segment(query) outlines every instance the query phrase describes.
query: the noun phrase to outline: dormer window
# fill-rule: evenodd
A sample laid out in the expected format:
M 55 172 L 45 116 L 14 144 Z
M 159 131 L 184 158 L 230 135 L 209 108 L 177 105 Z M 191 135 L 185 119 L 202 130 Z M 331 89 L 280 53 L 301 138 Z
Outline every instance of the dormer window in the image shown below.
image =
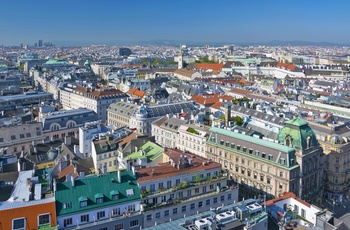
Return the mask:
M 113 200 L 118 200 L 119 198 L 119 192 L 115 190 L 112 190 L 110 193 L 112 201 Z
M 88 200 L 86 196 L 81 196 L 81 198 L 80 196 L 78 200 L 81 208 L 84 207 L 88 206 L 87 205 L 87 202 Z
M 133 189 L 128 189 L 127 191 L 126 189 L 127 196 L 134 196 L 134 192 Z
M 95 199 L 97 204 L 103 203 L 103 196 L 104 198 L 103 194 L 99 193 L 98 193 L 96 194 L 95 195 Z

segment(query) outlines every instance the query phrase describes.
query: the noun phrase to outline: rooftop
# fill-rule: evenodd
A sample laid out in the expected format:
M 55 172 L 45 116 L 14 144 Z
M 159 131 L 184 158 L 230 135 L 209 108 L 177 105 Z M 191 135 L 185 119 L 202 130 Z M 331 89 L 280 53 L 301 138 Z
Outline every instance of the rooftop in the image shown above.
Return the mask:
M 118 174 L 114 173 L 106 174 L 102 176 L 95 176 L 87 177 L 83 179 L 74 181 L 74 187 L 71 181 L 61 183 L 57 183 L 57 190 L 55 194 L 56 200 L 56 208 L 57 216 L 68 215 L 74 213 L 97 209 L 102 207 L 109 206 L 121 203 L 130 202 L 141 199 L 140 195 L 140 191 L 136 181 L 136 179 L 132 172 L 128 171 L 120 172 L 121 183 L 118 182 Z M 103 198 L 103 203 L 96 203 L 96 196 Z M 87 206 L 84 207 L 80 207 L 80 201 L 87 201 Z M 71 208 L 64 209 L 64 204 L 66 204 L 71 202 Z M 111 196 L 115 194 L 119 194 L 119 198 L 115 200 Z M 130 189 L 133 191 L 133 195 L 127 194 Z
M 147 158 L 148 162 L 150 162 L 160 157 L 163 152 L 163 148 L 154 143 L 150 141 L 147 142 L 141 146 L 139 150 L 135 152 L 128 155 L 128 158 L 133 159 L 143 159 Z

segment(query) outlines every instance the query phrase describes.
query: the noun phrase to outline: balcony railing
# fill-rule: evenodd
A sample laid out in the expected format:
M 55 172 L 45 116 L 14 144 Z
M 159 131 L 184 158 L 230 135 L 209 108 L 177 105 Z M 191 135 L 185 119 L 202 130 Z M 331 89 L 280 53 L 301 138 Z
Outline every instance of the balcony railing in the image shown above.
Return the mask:
M 221 187 L 219 191 L 215 190 L 216 191 L 207 192 L 204 194 L 199 194 L 197 195 L 195 194 L 189 197 L 184 197 L 176 199 L 169 199 L 168 201 L 157 204 L 142 204 L 143 206 L 144 211 L 149 211 L 167 207 L 178 204 L 195 200 L 212 196 L 216 194 L 226 192 L 238 188 L 237 186 L 233 186 L 229 187 L 227 186 Z

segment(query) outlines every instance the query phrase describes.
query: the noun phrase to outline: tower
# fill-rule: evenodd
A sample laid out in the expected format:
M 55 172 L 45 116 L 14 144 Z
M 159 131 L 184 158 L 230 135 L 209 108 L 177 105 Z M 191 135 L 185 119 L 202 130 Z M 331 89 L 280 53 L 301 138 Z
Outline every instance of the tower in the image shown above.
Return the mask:
M 180 43 L 180 54 L 178 58 L 178 69 L 184 68 L 183 67 L 183 55 L 182 50 L 182 46 Z

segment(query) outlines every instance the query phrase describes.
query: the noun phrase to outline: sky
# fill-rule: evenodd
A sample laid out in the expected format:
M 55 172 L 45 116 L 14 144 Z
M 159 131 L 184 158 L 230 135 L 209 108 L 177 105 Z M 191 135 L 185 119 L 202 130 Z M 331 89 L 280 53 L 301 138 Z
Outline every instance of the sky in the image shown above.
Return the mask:
M 40 39 L 56 43 L 107 44 L 123 44 L 158 40 L 163 41 L 190 42 L 226 42 L 231 44 L 244 42 L 249 43 L 267 42 L 276 40 L 293 41 L 328 42 L 344 44 L 350 44 L 350 32 L 349 28 L 350 16 L 348 12 L 350 7 L 350 1 L 346 0 L 325 1 L 321 0 L 212 0 L 178 0 L 174 1 L 162 0 L 62 0 L 58 1 L 44 0 L 29 1 L 25 0 L 13 0 L 9 1 L 2 1 L 0 7 L 0 45 L 18 45 L 22 43 L 32 45 Z

